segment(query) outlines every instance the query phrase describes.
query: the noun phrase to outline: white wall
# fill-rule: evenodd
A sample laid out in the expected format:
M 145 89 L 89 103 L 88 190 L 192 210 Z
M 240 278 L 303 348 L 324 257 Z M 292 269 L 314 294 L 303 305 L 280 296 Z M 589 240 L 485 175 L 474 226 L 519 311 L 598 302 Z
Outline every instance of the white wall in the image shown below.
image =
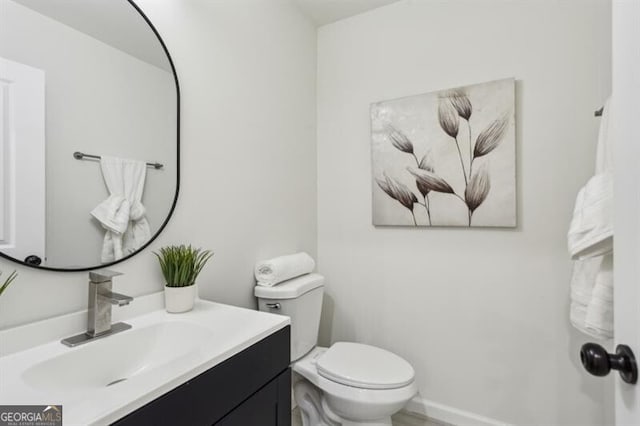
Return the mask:
M 315 104 L 316 30 L 287 0 L 241 0 L 138 0 L 139 4 L 159 30 L 176 64 L 182 92 L 182 175 L 180 196 L 176 212 L 167 229 L 150 248 L 114 268 L 126 274 L 116 280 L 115 291 L 135 296 L 162 290 L 162 279 L 153 252 L 163 245 L 183 242 L 213 249 L 216 253 L 199 278 L 200 293 L 203 298 L 254 308 L 252 271 L 256 259 L 303 249 L 316 255 L 316 181 Z M 0 270 L 7 272 L 17 268 L 21 275 L 0 299 L 0 329 L 86 308 L 87 273 L 53 273 L 24 268 L 0 259 Z
M 74 160 L 71 153 L 78 151 L 96 155 L 105 155 L 160 162 L 165 165 L 163 170 L 148 169 L 143 200 L 153 235 L 159 229 L 167 215 L 174 199 L 176 180 L 176 92 L 172 74 L 12 1 L 2 0 L 0 17 L 0 56 L 45 71 L 46 102 L 46 241 L 47 265 L 58 267 L 80 267 L 99 265 L 104 231 L 98 222 L 90 216 L 90 211 L 108 196 L 98 162 Z M 131 7 L 128 13 L 136 13 Z M 162 50 L 158 42 L 156 48 Z
M 587 339 L 571 329 L 568 320 L 568 286 L 571 269 L 565 237 L 577 191 L 592 172 L 598 121 L 592 113 L 603 103 L 610 90 L 610 4 L 606 1 L 407 0 L 320 28 L 318 39 L 318 235 L 319 269 L 327 278 L 327 296 L 322 331 L 323 341 L 353 340 L 378 345 L 400 354 L 414 365 L 422 398 L 501 421 L 529 425 L 608 425 L 605 381 L 586 375 L 579 364 L 578 347 Z M 373 102 L 507 77 L 517 78 L 518 226 L 517 230 L 376 228 L 371 225 L 371 186 L 369 105 Z

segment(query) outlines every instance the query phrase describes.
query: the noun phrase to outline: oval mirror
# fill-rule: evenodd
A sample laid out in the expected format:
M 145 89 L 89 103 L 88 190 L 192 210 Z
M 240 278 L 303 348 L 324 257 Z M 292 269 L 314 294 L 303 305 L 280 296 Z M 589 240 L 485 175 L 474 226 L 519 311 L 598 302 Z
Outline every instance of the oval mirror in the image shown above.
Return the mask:
M 171 216 L 177 199 L 179 180 L 179 88 L 174 66 L 165 45 L 149 20 L 131 0 L 0 0 L 0 255 L 23 264 L 49 270 L 80 271 L 113 264 L 132 256 L 148 245 L 162 230 Z

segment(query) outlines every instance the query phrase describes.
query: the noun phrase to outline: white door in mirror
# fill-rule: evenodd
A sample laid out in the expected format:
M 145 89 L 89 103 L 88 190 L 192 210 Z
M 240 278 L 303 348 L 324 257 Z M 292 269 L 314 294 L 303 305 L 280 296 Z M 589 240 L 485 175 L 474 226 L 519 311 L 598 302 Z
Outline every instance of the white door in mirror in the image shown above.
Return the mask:
M 44 260 L 45 256 L 45 91 L 45 73 L 41 70 L 2 58 L 0 58 L 0 251 L 21 261 L 32 255 Z

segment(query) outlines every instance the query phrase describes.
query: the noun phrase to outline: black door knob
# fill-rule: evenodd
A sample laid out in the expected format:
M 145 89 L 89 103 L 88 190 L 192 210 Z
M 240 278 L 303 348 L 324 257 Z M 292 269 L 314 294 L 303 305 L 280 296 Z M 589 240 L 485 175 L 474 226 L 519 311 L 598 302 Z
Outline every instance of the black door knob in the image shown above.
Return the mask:
M 586 370 L 593 375 L 598 376 L 606 376 L 612 370 L 617 370 L 624 381 L 631 384 L 636 384 L 638 377 L 638 371 L 634 354 L 628 346 L 624 345 L 617 345 L 615 354 L 610 354 L 600 345 L 593 343 L 587 343 L 582 346 L 580 353 L 580 358 L 583 365 Z
M 25 263 L 31 265 L 38 266 L 40 265 L 42 261 L 41 258 L 35 255 L 29 255 L 31 256 L 27 256 L 24 261 Z

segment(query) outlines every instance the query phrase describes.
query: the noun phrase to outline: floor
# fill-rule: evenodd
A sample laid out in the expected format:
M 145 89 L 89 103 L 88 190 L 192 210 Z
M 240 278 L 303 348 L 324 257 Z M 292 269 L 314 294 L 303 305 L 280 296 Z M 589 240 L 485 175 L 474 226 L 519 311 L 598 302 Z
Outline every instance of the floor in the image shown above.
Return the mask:
M 442 423 L 435 422 L 422 417 L 418 415 L 405 412 L 400 412 L 393 416 L 392 421 L 394 426 L 449 426 Z M 302 423 L 300 415 L 299 408 L 297 408 L 292 411 L 292 426 L 302 426 Z

